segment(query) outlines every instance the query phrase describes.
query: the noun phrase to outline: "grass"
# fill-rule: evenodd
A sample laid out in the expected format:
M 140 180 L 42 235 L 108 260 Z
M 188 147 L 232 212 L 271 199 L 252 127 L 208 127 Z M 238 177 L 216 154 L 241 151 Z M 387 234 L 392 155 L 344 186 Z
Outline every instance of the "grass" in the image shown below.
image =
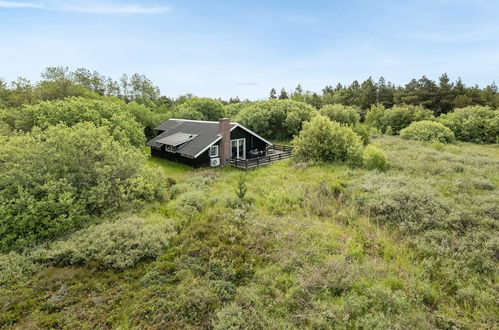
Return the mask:
M 144 152 L 147 156 L 147 165 L 151 167 L 160 167 L 163 171 L 166 177 L 171 178 L 175 180 L 180 180 L 186 177 L 189 172 L 193 171 L 193 168 L 188 166 L 184 164 L 172 162 L 165 159 L 150 156 L 150 147 L 144 147 Z
M 152 260 L 142 260 L 137 266 L 121 271 L 106 270 L 93 263 L 69 267 L 45 267 L 8 286 L 0 287 L 0 327 L 35 328 L 245 328 L 251 329 L 330 328 L 493 328 L 498 324 L 496 243 L 498 213 L 499 155 L 497 146 L 459 143 L 454 145 L 429 144 L 386 137 L 373 142 L 387 153 L 389 168 L 385 173 L 337 164 L 306 166 L 294 164 L 288 159 L 247 172 L 246 183 L 248 191 L 243 202 L 235 197 L 235 186 L 242 172 L 232 167 L 193 170 L 181 165 L 158 159 L 148 159 L 150 166 L 161 166 L 167 176 L 175 179 L 178 183 L 170 189 L 168 202 L 150 204 L 140 214 L 150 223 L 169 223 L 172 236 L 163 254 Z M 429 218 L 429 229 L 413 222 L 406 226 L 391 222 L 399 213 L 408 219 L 414 214 L 421 218 L 434 209 L 416 204 L 429 190 L 437 208 L 441 204 L 453 211 Z M 382 189 L 395 190 L 409 199 L 400 202 Z

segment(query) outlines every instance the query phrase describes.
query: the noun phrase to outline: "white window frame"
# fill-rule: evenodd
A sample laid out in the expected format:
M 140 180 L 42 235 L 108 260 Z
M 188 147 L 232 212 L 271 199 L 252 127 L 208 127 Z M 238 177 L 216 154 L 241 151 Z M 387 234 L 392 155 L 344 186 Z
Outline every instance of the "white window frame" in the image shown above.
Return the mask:
M 235 156 L 239 156 L 240 146 L 240 142 L 243 141 L 242 146 L 243 144 L 242 152 L 243 156 L 242 158 L 238 157 L 235 158 L 239 159 L 243 159 L 242 160 L 246 159 L 246 140 L 245 138 L 241 138 L 239 139 L 235 139 L 231 140 L 231 156 L 232 154 L 232 143 L 236 141 L 237 155 Z
M 165 151 L 170 152 L 174 153 L 172 152 L 174 152 L 174 147 L 169 145 L 165 145 Z
M 219 157 L 219 146 L 217 145 L 212 145 L 211 147 L 210 145 L 209 152 L 209 157 L 212 158 Z M 213 154 L 213 150 L 216 150 L 215 154 L 214 152 Z

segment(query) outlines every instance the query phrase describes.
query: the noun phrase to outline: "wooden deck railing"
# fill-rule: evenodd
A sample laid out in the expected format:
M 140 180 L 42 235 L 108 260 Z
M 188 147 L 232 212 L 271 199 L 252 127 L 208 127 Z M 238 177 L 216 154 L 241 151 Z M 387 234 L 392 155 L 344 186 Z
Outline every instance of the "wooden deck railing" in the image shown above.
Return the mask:
M 284 145 L 272 145 L 267 152 L 266 156 L 257 157 L 255 158 L 245 159 L 231 158 L 230 162 L 234 166 L 246 170 L 256 168 L 265 165 L 271 164 L 271 163 L 279 160 L 288 158 L 292 156 L 292 147 Z M 278 151 L 273 154 L 272 150 Z

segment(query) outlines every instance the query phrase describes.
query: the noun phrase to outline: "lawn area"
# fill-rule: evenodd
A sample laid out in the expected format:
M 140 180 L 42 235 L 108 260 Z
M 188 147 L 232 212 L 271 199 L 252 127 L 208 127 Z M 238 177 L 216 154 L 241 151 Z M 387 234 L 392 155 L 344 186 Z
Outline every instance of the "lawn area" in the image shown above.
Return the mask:
M 163 171 L 166 177 L 171 178 L 175 180 L 180 180 L 184 178 L 190 172 L 196 170 L 191 167 L 184 164 L 172 162 L 158 157 L 152 157 L 150 154 L 150 147 L 144 147 L 144 153 L 148 156 L 147 161 L 147 165 L 151 167 L 160 167 Z

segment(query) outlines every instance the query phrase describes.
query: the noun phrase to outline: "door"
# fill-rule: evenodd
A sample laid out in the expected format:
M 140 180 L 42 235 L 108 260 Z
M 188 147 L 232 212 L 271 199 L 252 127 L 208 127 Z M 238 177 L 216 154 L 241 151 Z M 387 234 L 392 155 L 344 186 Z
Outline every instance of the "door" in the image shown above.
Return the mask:
M 231 140 L 232 154 L 232 158 L 245 159 L 246 157 L 246 145 L 244 137 L 243 139 L 239 139 Z

